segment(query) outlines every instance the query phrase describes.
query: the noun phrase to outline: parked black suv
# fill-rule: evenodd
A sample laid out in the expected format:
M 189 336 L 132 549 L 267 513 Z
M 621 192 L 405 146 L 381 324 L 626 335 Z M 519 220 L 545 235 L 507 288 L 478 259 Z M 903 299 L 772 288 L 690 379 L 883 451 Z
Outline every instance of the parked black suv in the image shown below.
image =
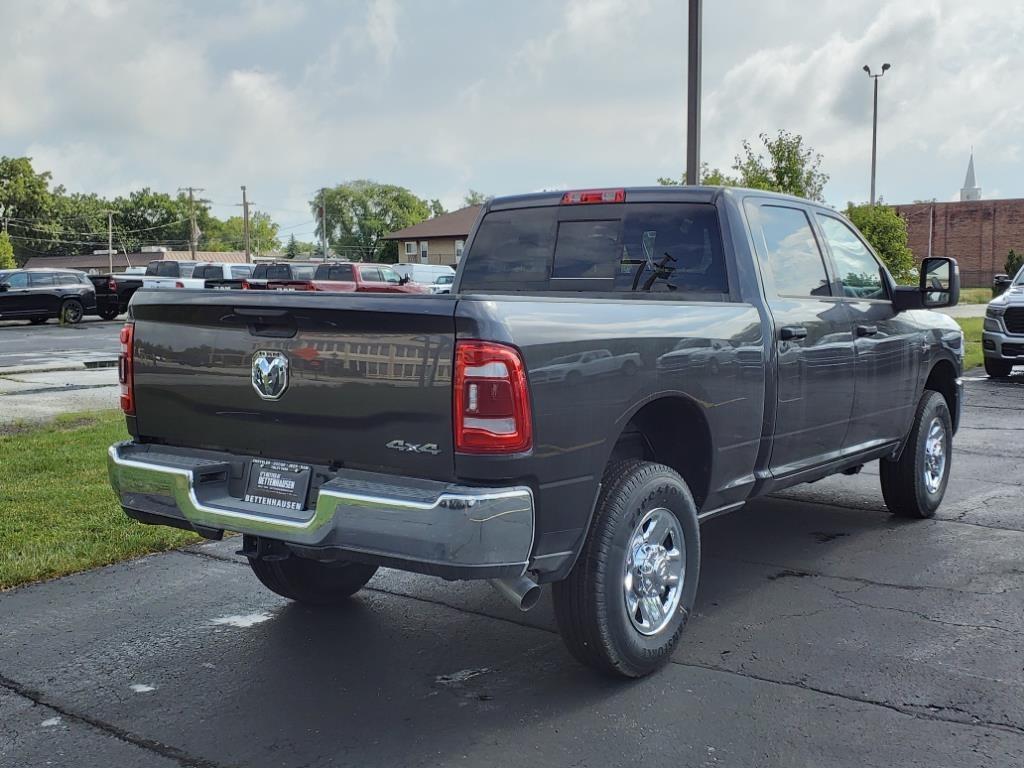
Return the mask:
M 51 318 L 61 318 L 65 323 L 78 324 L 85 314 L 95 314 L 97 310 L 95 289 L 85 273 L 67 270 L 45 269 L 0 270 L 0 320 L 26 318 L 33 324 L 40 324 Z

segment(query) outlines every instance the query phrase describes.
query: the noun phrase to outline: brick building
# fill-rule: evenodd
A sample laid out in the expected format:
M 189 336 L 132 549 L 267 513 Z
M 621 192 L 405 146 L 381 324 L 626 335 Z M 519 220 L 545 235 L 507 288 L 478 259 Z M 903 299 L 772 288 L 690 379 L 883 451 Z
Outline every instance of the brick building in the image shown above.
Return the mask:
M 898 215 L 906 221 L 908 230 L 908 244 L 918 262 L 929 255 L 955 257 L 959 262 L 962 284 L 966 287 L 986 287 L 991 285 L 993 276 L 1004 271 L 1004 263 L 1009 250 L 1024 251 L 1024 198 L 982 200 L 980 187 L 976 184 L 972 154 L 959 202 L 927 202 L 892 206 Z

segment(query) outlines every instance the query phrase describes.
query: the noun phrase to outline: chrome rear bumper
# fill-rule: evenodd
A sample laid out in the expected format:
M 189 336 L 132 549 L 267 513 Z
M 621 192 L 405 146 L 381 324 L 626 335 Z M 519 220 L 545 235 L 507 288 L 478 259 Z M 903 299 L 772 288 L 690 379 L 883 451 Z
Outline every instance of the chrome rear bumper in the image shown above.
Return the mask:
M 311 509 L 293 512 L 244 501 L 236 490 L 249 457 L 138 444 L 129 441 L 109 447 L 108 464 L 111 483 L 127 514 L 143 521 L 191 528 L 206 533 L 228 530 L 280 541 L 302 550 L 332 550 L 359 554 L 361 560 L 455 578 L 504 578 L 523 574 L 529 563 L 534 534 L 534 500 L 530 487 L 480 488 L 352 470 L 329 471 L 325 468 L 314 468 L 325 481 L 309 494 Z

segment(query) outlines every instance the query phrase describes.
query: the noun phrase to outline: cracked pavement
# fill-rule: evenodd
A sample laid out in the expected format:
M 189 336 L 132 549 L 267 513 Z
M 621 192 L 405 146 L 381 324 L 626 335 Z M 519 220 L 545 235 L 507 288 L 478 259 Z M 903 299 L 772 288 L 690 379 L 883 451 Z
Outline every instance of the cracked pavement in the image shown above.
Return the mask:
M 671 665 L 648 679 L 627 683 L 599 678 L 571 660 L 557 637 L 547 592 L 536 610 L 521 615 L 481 583 L 452 583 L 383 569 L 349 606 L 312 611 L 262 590 L 229 539 L 0 593 L 0 764 L 99 766 L 375 766 L 438 765 L 865 766 L 1021 766 L 1024 757 L 1024 443 L 1024 376 L 1005 382 L 969 379 L 963 426 L 956 439 L 951 487 L 936 520 L 894 520 L 883 508 L 875 467 L 787 491 L 705 524 L 699 602 Z

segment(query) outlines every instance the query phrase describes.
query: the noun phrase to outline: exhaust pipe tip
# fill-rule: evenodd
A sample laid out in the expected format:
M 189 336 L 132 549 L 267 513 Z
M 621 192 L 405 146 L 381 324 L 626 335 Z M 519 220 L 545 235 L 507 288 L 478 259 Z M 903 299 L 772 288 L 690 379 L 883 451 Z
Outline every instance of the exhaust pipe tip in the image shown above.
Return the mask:
M 488 581 L 496 591 L 523 612 L 529 611 L 537 604 L 541 595 L 541 586 L 525 575 L 516 579 L 492 579 Z

